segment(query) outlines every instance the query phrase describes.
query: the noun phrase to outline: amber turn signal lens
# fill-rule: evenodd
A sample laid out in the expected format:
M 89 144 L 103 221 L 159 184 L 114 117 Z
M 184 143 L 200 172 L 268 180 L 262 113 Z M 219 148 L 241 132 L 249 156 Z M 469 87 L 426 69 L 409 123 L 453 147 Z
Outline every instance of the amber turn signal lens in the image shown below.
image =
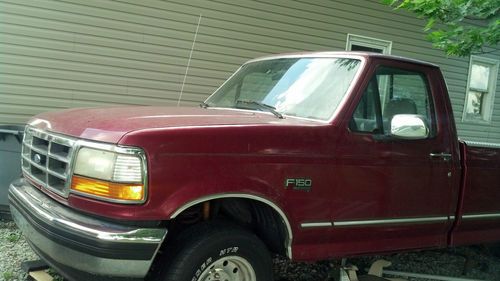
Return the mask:
M 101 197 L 111 199 L 119 200 L 142 201 L 144 198 L 144 187 L 142 184 L 122 183 L 117 183 L 88 178 L 74 175 L 72 179 L 71 189 L 79 192 L 87 194 Z

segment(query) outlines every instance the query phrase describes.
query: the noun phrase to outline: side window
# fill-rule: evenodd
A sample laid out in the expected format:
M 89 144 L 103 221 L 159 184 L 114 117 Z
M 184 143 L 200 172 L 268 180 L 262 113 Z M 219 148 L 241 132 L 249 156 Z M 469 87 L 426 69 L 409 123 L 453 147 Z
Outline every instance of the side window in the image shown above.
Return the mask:
M 421 73 L 404 70 L 390 67 L 379 67 L 365 90 L 363 96 L 354 113 L 350 125 L 351 131 L 378 134 L 387 134 L 389 130 L 391 121 L 394 116 L 398 114 L 414 114 L 422 116 L 427 123 L 428 127 L 432 129 L 434 123 L 432 119 L 432 102 L 426 77 Z
M 376 133 L 380 133 L 381 128 L 380 123 L 380 109 L 379 105 L 380 101 L 378 87 L 376 79 L 372 78 L 361 99 L 355 111 L 350 123 L 350 127 L 352 131 L 363 132 Z

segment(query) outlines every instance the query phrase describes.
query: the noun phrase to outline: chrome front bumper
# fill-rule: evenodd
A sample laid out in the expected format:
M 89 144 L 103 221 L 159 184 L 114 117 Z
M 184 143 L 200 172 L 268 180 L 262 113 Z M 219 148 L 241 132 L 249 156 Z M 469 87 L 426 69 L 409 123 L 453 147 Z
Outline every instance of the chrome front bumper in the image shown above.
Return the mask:
M 81 214 L 54 201 L 21 178 L 10 185 L 9 196 L 11 214 L 14 220 L 23 233 L 34 250 L 48 263 L 61 273 L 66 278 L 72 280 L 142 280 L 148 272 L 160 245 L 166 235 L 167 230 L 163 228 L 140 228 L 112 223 Z

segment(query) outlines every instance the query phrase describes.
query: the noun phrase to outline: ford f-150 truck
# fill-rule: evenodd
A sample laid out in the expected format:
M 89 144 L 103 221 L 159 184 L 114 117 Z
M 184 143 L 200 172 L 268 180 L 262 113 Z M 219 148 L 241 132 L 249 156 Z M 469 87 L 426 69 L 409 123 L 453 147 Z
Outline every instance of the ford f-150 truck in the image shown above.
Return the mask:
M 440 247 L 495 241 L 500 237 L 500 148 L 493 144 L 458 140 L 447 88 L 439 67 L 433 64 L 404 58 L 368 53 L 322 52 L 272 56 L 248 61 L 198 108 L 128 107 L 73 109 L 40 114 L 29 121 L 24 136 L 22 154 L 23 177 L 11 184 L 9 191 L 12 216 L 34 250 L 50 265 L 69 280 L 271 281 L 272 277 L 270 252 L 285 255 L 291 259 L 309 261 L 335 257 Z

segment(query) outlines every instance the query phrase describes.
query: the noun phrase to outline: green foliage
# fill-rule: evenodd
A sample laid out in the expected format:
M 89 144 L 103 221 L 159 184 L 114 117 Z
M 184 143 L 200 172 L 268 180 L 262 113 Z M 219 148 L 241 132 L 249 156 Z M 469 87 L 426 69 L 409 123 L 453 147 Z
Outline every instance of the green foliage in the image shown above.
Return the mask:
M 14 275 L 13 272 L 9 271 L 5 271 L 7 272 L 3 272 L 3 275 L 2 273 L 4 280 L 9 281 L 14 279 Z
M 18 233 L 9 233 L 7 237 L 7 241 L 12 242 L 10 243 L 14 243 L 18 241 L 19 241 L 19 240 L 21 237 L 22 236 Z
M 495 48 L 500 41 L 500 0 L 380 0 L 385 4 L 393 7 L 396 9 L 405 9 L 414 13 L 420 18 L 427 20 L 424 30 L 429 33 L 427 37 L 433 44 L 434 47 L 444 50 L 448 55 L 463 56 L 467 56 L 475 52 L 483 52 L 483 46 L 491 46 Z

